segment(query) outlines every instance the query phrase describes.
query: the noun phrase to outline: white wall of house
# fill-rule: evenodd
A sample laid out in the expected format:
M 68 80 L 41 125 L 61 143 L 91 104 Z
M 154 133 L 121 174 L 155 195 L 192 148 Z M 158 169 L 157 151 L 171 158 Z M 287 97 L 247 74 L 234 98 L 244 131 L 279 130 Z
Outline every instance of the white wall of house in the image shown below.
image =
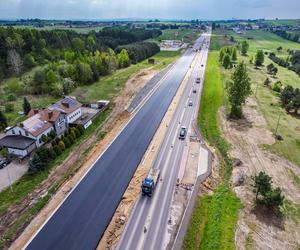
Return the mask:
M 19 135 L 33 139 L 36 139 L 36 137 L 35 137 L 26 131 L 21 127 L 20 126 L 16 126 L 6 132 L 6 135 Z
M 71 113 L 67 115 L 67 124 L 69 124 L 75 121 L 79 118 L 81 117 L 82 113 L 81 108 L 78 109 Z
M 46 136 L 53 130 L 54 130 L 54 127 L 51 127 L 45 131 L 41 134 L 36 137 L 36 146 L 39 147 L 43 145 L 44 143 L 41 138 L 42 138 L 43 135 L 47 135 Z
M 24 158 L 28 154 L 26 149 L 24 150 L 16 149 L 12 148 L 8 148 L 8 153 L 14 155 L 15 155 L 19 157 Z

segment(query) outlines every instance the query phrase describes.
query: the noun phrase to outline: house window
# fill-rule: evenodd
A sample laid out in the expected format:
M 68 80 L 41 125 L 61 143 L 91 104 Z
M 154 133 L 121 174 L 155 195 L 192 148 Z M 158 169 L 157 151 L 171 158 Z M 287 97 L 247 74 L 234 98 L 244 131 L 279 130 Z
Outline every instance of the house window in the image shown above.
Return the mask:
M 25 132 L 25 135 L 28 136 L 29 136 L 29 134 L 26 130 Z
M 23 132 L 19 131 L 19 134 L 22 135 L 22 133 Z
M 12 130 L 12 134 L 15 134 L 15 132 L 16 131 Z

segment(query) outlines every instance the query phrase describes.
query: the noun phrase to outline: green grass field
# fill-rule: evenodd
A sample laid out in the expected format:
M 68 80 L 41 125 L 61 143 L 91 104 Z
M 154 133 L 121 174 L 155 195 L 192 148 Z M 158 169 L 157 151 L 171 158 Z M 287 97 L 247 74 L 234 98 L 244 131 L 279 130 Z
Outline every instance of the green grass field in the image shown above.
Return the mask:
M 276 65 L 278 72 L 276 79 L 267 74 L 266 67 L 262 67 L 258 70 L 253 68 L 255 67 L 249 63 L 250 57 L 254 57 L 257 50 L 262 49 L 268 52 L 275 52 L 279 56 L 285 58 L 289 55 L 287 49 L 300 50 L 300 44 L 286 40 L 274 34 L 260 30 L 256 30 L 254 31 L 247 31 L 246 35 L 240 36 L 231 31 L 227 31 L 228 36 L 233 35 L 236 41 L 241 41 L 246 39 L 246 37 L 251 37 L 254 39 L 248 41 L 250 45 L 248 56 L 246 57 L 239 56 L 239 61 L 244 60 L 247 64 L 252 83 L 253 92 L 255 93 L 257 88 L 256 100 L 257 100 L 259 107 L 267 122 L 269 131 L 275 132 L 279 114 L 281 115 L 278 132 L 285 139 L 282 141 L 278 141 L 273 145 L 265 147 L 272 152 L 287 159 L 300 166 L 300 130 L 299 128 L 300 118 L 287 114 L 280 104 L 279 95 L 263 85 L 264 80 L 268 77 L 273 82 L 280 80 L 284 86 L 289 85 L 300 88 L 300 77 L 294 72 L 278 65 Z M 272 62 L 266 55 L 264 65 L 265 66 Z M 280 46 L 284 49 L 279 54 L 276 49 Z M 219 33 L 220 37 L 225 38 Z M 226 74 L 226 70 L 222 71 Z
M 190 226 L 185 238 L 183 248 L 185 250 L 205 250 L 209 249 L 220 250 L 234 249 L 234 236 L 236 227 L 236 223 L 238 219 L 238 212 L 241 207 L 241 204 L 239 200 L 231 190 L 231 189 L 225 186 L 220 186 L 215 190 L 213 195 L 206 195 L 199 199 L 190 222 Z

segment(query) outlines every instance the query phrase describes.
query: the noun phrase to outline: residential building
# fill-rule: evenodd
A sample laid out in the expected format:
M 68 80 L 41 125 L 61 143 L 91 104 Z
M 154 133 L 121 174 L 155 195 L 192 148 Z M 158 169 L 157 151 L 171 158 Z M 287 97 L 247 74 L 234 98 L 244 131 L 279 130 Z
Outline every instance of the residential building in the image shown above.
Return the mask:
M 51 110 L 47 108 L 48 109 L 38 110 L 33 109 L 29 112 L 28 116 L 30 117 L 36 114 L 40 114 L 41 119 L 50 123 L 51 123 L 57 135 L 60 135 L 64 133 L 67 128 L 65 113 L 55 110 Z
M 82 116 L 82 112 L 81 110 L 82 104 L 76 100 L 76 98 L 68 96 L 67 96 L 63 99 L 61 100 L 52 105 L 47 109 L 52 110 L 54 110 L 62 112 L 64 114 L 65 114 L 66 119 L 65 120 L 66 126 L 75 121 Z

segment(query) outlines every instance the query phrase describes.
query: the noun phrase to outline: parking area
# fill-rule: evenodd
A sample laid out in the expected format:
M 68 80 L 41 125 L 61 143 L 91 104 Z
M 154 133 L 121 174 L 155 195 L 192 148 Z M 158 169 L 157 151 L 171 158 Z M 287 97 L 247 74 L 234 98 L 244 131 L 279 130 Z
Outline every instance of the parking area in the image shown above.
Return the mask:
M 0 192 L 10 185 L 10 183 L 13 183 L 20 178 L 27 172 L 28 168 L 28 160 L 23 160 L 22 162 L 16 161 L 11 162 L 10 164 L 0 170 Z

